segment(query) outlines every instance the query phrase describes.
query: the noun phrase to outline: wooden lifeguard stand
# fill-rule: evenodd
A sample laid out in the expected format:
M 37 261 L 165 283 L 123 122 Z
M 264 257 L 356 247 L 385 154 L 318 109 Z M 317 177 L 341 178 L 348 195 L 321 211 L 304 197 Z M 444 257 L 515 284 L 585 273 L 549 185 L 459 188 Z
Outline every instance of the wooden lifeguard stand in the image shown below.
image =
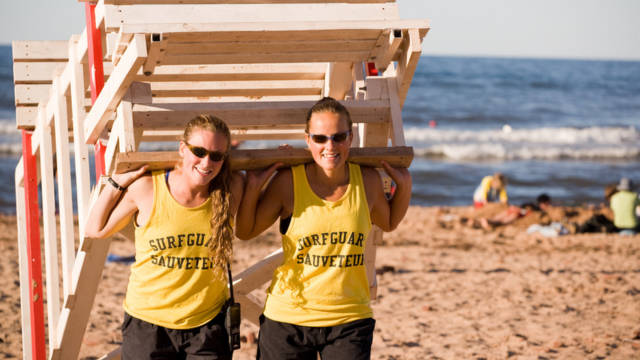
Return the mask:
M 400 20 L 395 0 L 105 0 L 87 4 L 87 27 L 82 35 L 72 36 L 69 42 L 43 41 L 17 41 L 13 43 L 17 128 L 23 131 L 23 156 L 15 172 L 19 239 L 24 359 L 77 359 L 111 239 L 96 240 L 82 236 L 88 212 L 104 185 L 102 175 L 150 164 L 152 169 L 172 167 L 178 158 L 176 152 L 138 152 L 140 142 L 174 141 L 189 120 L 200 113 L 221 117 L 231 129 L 234 140 L 270 139 L 275 140 L 303 139 L 306 112 L 320 98 L 327 95 L 341 101 L 350 110 L 357 131 L 350 161 L 376 167 L 381 158 L 396 166 L 408 166 L 414 154 L 405 144 L 401 112 L 421 51 L 421 42 L 429 28 L 428 20 Z M 257 324 L 263 305 L 251 292 L 271 279 L 272 272 L 282 261 L 281 249 L 233 277 L 237 300 L 243 304 L 243 317 Z M 312 161 L 306 149 L 232 150 L 232 167 L 237 170 L 258 169 L 278 161 L 291 165 Z M 48 356 L 45 339 L 38 191 L 38 182 L 41 186 L 48 325 Z M 375 245 L 382 241 L 382 231 L 373 229 L 365 253 L 372 298 L 376 298 Z M 94 147 L 97 186 L 91 191 L 88 144 Z M 74 240 L 73 203 L 78 209 L 80 243 L 77 249 Z M 76 199 L 72 197 L 71 157 L 75 163 Z M 57 180 L 60 236 L 57 236 L 55 190 Z M 120 233 L 133 240 L 131 226 Z M 61 250 L 62 274 L 58 270 L 58 246 Z M 119 358 L 118 348 L 104 358 Z

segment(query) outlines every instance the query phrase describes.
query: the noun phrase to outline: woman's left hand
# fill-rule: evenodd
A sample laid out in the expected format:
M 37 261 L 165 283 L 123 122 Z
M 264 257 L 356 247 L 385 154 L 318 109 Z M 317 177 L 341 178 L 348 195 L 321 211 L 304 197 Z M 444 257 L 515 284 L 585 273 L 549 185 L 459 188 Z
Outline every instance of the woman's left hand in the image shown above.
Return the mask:
M 380 163 L 381 163 L 386 174 L 399 186 L 411 185 L 411 176 L 408 168 L 396 168 L 392 167 L 385 161 L 381 160 Z

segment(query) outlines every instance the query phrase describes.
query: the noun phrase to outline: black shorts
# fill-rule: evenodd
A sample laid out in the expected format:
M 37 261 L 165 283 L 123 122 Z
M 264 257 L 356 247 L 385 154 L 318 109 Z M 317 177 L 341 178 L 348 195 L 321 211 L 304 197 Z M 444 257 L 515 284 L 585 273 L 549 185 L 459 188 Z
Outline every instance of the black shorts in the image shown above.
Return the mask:
M 329 327 L 307 327 L 274 321 L 262 315 L 260 319 L 260 327 L 258 343 L 257 360 L 317 360 L 318 352 L 323 360 L 343 359 L 356 360 L 369 360 L 371 355 L 371 348 L 375 323 L 373 318 L 358 320 L 345 324 Z
M 231 360 L 233 352 L 229 348 L 228 333 L 224 326 L 225 315 L 222 310 L 216 317 L 209 322 L 199 327 L 181 330 L 167 328 L 149 323 L 131 316 L 126 311 L 122 328 L 123 339 L 122 350 L 122 360 L 167 359 L 176 359 L 193 360 L 197 359 L 218 360 Z

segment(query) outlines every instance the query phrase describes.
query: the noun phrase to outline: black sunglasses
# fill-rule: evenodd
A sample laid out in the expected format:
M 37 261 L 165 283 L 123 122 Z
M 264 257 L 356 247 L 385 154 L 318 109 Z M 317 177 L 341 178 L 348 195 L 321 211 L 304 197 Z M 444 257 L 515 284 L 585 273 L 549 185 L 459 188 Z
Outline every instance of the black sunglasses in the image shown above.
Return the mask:
M 222 161 L 226 158 L 228 154 L 218 151 L 209 151 L 202 147 L 195 146 L 188 144 L 186 141 L 184 142 L 189 149 L 196 157 L 200 158 L 204 158 L 208 155 L 211 161 L 217 162 Z
M 351 131 L 346 131 L 348 132 L 343 132 L 335 134 L 330 136 L 317 134 L 308 134 L 309 136 L 315 143 L 322 144 L 326 143 L 329 139 L 337 143 L 345 142 L 351 133 Z

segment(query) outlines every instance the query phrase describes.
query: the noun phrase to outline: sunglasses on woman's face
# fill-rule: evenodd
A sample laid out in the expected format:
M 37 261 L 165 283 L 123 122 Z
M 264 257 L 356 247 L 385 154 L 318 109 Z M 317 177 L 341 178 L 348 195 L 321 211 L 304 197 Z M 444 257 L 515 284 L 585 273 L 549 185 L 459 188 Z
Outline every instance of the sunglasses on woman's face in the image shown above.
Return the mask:
M 308 134 L 308 135 L 315 143 L 322 144 L 326 143 L 329 139 L 337 143 L 345 142 L 351 133 L 351 131 L 346 131 L 348 132 L 343 132 L 335 134 L 331 136 L 316 134 Z
M 209 151 L 202 147 L 195 146 L 188 144 L 185 140 L 185 144 L 194 155 L 199 158 L 204 158 L 208 155 L 211 161 L 218 162 L 223 160 L 227 157 L 227 153 L 219 152 L 221 151 Z

